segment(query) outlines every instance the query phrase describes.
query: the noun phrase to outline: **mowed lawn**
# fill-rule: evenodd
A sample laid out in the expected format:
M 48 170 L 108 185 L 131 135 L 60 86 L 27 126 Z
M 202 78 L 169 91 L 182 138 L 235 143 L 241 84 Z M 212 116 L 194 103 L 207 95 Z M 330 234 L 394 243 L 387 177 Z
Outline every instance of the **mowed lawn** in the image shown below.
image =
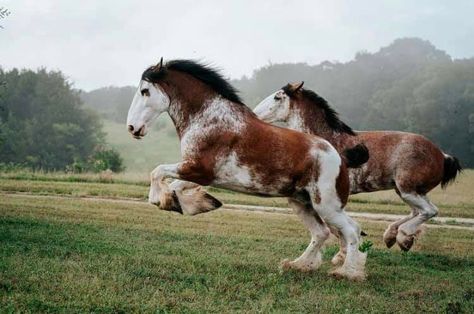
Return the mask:
M 474 309 L 474 231 L 430 227 L 416 244 L 412 252 L 402 253 L 395 248 L 388 250 L 382 245 L 381 236 L 386 224 L 360 221 L 374 247 L 369 253 L 367 265 L 368 278 L 366 282 L 358 283 L 334 279 L 326 274 L 330 269 L 329 260 L 337 249 L 333 238 L 324 250 L 325 264 L 320 271 L 307 274 L 292 272 L 280 273 L 278 266 L 282 258 L 294 258 L 301 254 L 310 239 L 308 233 L 293 215 L 220 210 L 194 217 L 188 217 L 161 211 L 147 204 L 120 200 L 98 200 L 15 194 L 0 194 L 0 312 L 94 312 L 98 313 L 143 312 L 323 312 L 365 313 L 370 312 L 400 313 L 429 312 L 472 313 Z

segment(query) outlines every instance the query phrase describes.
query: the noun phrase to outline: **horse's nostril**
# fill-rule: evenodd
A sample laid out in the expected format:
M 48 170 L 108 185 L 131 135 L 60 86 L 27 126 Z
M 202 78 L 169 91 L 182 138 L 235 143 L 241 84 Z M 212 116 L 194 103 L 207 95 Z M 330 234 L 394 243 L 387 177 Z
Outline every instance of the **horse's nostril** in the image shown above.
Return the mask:
M 132 135 L 136 136 L 140 136 L 144 135 L 142 133 L 144 127 L 143 126 L 141 127 L 136 131 L 132 133 L 134 134 Z
M 132 125 L 128 125 L 128 130 L 129 132 L 133 132 L 134 128 Z

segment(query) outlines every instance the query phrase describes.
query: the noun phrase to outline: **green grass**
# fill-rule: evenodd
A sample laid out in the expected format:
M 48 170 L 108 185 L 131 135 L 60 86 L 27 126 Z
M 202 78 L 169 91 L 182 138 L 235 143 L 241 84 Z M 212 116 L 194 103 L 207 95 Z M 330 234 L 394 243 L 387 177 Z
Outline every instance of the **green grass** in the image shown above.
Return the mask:
M 269 214 L 221 210 L 194 217 L 187 217 L 157 210 L 150 205 L 116 201 L 69 199 L 53 197 L 2 195 L 0 201 L 0 308 L 2 312 L 99 312 L 103 313 L 132 312 L 226 312 L 231 311 L 254 312 L 348 312 L 355 313 L 378 312 L 444 312 L 455 309 L 466 313 L 474 311 L 474 232 L 465 230 L 431 229 L 417 242 L 413 252 L 406 253 L 384 249 L 380 237 L 385 224 L 361 222 L 374 246 L 370 251 L 367 265 L 368 279 L 365 283 L 355 283 L 331 278 L 326 274 L 329 269 L 328 260 L 337 250 L 332 239 L 324 253 L 326 263 L 320 271 L 308 275 L 295 272 L 279 273 L 278 264 L 282 258 L 299 256 L 309 240 L 307 232 L 293 215 Z

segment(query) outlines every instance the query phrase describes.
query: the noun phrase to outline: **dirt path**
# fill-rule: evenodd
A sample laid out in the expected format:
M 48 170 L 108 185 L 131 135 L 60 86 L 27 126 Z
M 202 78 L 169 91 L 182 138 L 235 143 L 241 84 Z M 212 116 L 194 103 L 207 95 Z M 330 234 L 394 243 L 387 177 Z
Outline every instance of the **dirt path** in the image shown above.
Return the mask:
M 93 202 L 100 201 L 141 204 L 146 204 L 146 201 L 140 199 L 126 198 L 115 198 L 93 197 L 83 197 L 64 195 L 42 195 L 19 192 L 9 192 L 1 191 L 0 195 L 7 195 L 11 197 L 38 197 L 45 198 L 68 199 L 74 199 Z M 474 218 L 448 217 L 435 217 L 430 220 L 431 223 L 425 224 L 430 228 L 444 228 L 470 230 L 474 231 Z M 238 210 L 264 213 L 285 214 L 292 214 L 291 209 L 287 208 L 246 205 L 228 204 L 224 204 L 221 210 Z M 377 221 L 392 222 L 400 219 L 405 216 L 403 215 L 370 213 L 364 212 L 356 212 L 346 211 L 350 216 L 354 218 L 371 221 Z

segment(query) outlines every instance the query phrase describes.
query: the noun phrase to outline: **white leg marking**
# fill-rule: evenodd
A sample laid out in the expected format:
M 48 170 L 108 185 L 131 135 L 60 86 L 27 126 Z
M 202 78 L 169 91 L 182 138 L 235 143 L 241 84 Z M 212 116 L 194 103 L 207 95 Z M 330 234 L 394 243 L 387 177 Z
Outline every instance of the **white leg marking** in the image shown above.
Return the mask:
M 311 183 L 308 186 L 308 191 L 310 195 L 313 206 L 320 216 L 327 224 L 336 229 L 342 234 L 346 245 L 346 257 L 343 265 L 333 271 L 332 274 L 339 277 L 345 277 L 352 280 L 365 280 L 365 265 L 367 254 L 359 251 L 360 233 L 360 228 L 357 223 L 350 218 L 344 211 L 336 189 L 336 181 L 339 174 L 340 158 L 337 152 L 330 151 L 318 154 L 321 167 L 320 175 L 317 184 Z M 316 196 L 319 191 L 319 204 Z
M 401 193 L 401 196 L 405 202 L 407 202 L 412 208 L 416 208 L 418 211 L 418 215 L 402 224 L 399 226 L 396 240 L 398 244 L 402 250 L 409 250 L 413 244 L 414 241 L 418 233 L 418 228 L 420 225 L 438 214 L 438 208 L 428 199 L 426 195 L 411 194 L 405 193 Z
M 166 184 L 165 179 L 169 177 L 174 178 L 178 178 L 177 170 L 179 163 L 174 164 L 170 164 L 160 165 L 153 170 L 151 174 L 151 182 L 149 194 L 149 203 L 156 205 L 165 206 L 164 201 L 169 198 L 170 190 L 168 184 Z
M 298 216 L 310 232 L 311 234 L 311 241 L 301 256 L 292 261 L 284 260 L 281 265 L 283 269 L 296 269 L 304 272 L 316 270 L 322 265 L 322 259 L 320 250 L 324 242 L 325 242 L 331 233 L 325 224 L 319 222 L 313 209 L 308 209 L 301 203 L 295 200 L 289 199 L 289 205 Z

